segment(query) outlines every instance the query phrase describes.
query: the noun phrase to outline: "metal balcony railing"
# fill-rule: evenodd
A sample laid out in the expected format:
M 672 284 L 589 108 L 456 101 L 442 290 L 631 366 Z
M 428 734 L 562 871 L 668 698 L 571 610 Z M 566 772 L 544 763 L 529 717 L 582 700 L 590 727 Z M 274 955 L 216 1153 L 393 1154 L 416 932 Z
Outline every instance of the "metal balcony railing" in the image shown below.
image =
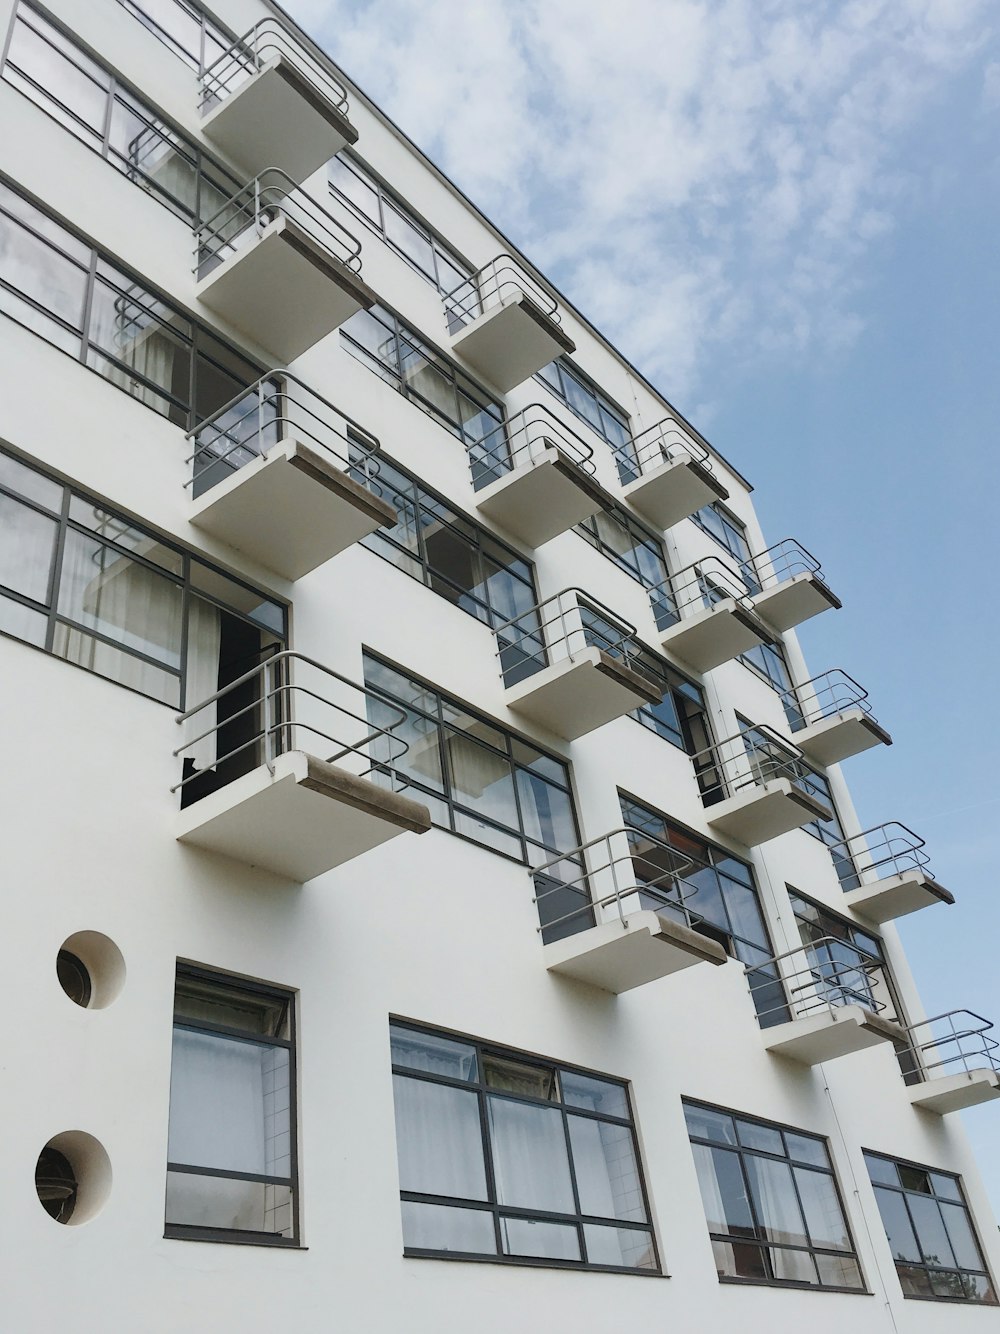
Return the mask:
M 273 370 L 225 404 L 186 435 L 193 450 L 184 461 L 191 474 L 184 483 L 196 497 L 289 438 L 312 446 L 333 459 L 342 470 L 361 475 L 358 480 L 379 495 L 377 484 L 379 442 L 296 376 L 285 370 Z
M 886 1003 L 877 998 L 876 992 L 884 983 L 884 964 L 838 937 L 826 936 L 778 955 L 771 959 L 745 968 L 752 995 L 756 992 L 758 1018 L 763 1028 L 778 1020 L 806 1019 L 834 1013 L 840 1007 L 855 1005 L 877 1014 L 886 1009 Z M 763 985 L 773 983 L 776 971 L 782 982 L 785 1000 L 761 1007 L 760 993 Z
M 574 431 L 565 425 L 544 405 L 534 402 L 467 447 L 475 490 L 481 489 L 511 470 L 539 459 L 547 448 L 555 447 L 587 474 L 594 475 L 593 448 Z
M 347 91 L 296 38 L 292 32 L 276 18 L 268 17 L 258 21 L 246 34 L 236 40 L 201 72 L 200 110 L 203 114 L 237 91 L 239 87 L 273 60 L 279 57 L 287 61 L 307 77 L 318 91 L 345 117 L 349 108 Z
M 265 233 L 268 227 L 282 217 L 289 219 L 335 259 L 357 273 L 361 271 L 361 241 L 329 212 L 308 195 L 280 168 L 270 167 L 252 179 L 209 218 L 195 227 L 196 276 L 200 279 Z
M 176 717 L 190 735 L 172 754 L 184 760 L 183 777 L 169 790 L 182 793 L 182 806 L 265 764 L 272 773 L 276 756 L 301 749 L 362 778 L 377 770 L 381 778 L 396 774 L 393 767 L 408 750 L 407 743 L 393 732 L 407 720 L 405 711 L 387 703 L 381 696 L 307 656 L 286 649 L 271 656 Z M 366 708 L 370 700 L 387 723 L 384 727 L 371 721 Z
M 560 661 L 575 661 L 589 649 L 596 648 L 618 659 L 633 671 L 643 674 L 645 670 L 640 659 L 636 628 L 579 588 L 570 587 L 560 592 L 494 627 L 498 647 L 497 652 L 504 684 L 509 687 Z
M 722 558 L 712 555 L 695 562 L 677 572 L 649 590 L 650 599 L 659 630 L 664 629 L 706 609 L 710 609 L 725 600 L 732 599 L 745 611 L 755 614 L 751 594 L 737 569 Z
M 613 448 L 621 482 L 626 484 L 668 462 L 680 461 L 693 462 L 710 471 L 712 466 L 708 450 L 698 442 L 673 418 L 668 416 L 634 437 L 626 444 Z
M 707 775 L 714 775 L 714 785 L 704 796 L 717 800 L 724 796 L 734 796 L 784 777 L 797 786 L 808 783 L 809 770 L 801 751 L 782 738 L 767 725 L 750 724 L 731 737 L 719 741 L 692 756 L 695 772 L 703 787 Z
M 871 883 L 914 872 L 925 875 L 929 879 L 934 879 L 929 867 L 930 859 L 923 839 L 900 822 L 890 822 L 870 828 L 828 846 L 836 862 L 849 863 L 859 878 L 856 883 Z
M 449 332 L 455 333 L 480 315 L 511 300 L 527 298 L 547 317 L 556 324 L 560 323 L 559 305 L 549 290 L 529 275 L 516 259 L 508 253 L 501 253 L 492 259 L 473 275 L 442 296 Z
M 540 933 L 558 931 L 560 936 L 573 935 L 599 922 L 617 918 L 627 926 L 629 913 L 650 910 L 666 913 L 691 928 L 705 920 L 687 905 L 699 888 L 680 879 L 696 864 L 661 839 L 626 825 L 566 852 L 548 862 L 529 869 L 536 886 L 535 899 L 541 923 L 536 929 Z
M 820 561 L 794 538 L 786 538 L 742 562 L 738 568 L 750 592 L 755 594 L 786 582 L 802 574 L 810 574 L 825 583 Z
M 968 1010 L 954 1010 L 906 1027 L 906 1031 L 911 1043 L 898 1054 L 905 1074 L 916 1074 L 924 1081 L 943 1075 L 972 1072 L 978 1070 L 1000 1073 L 1000 1041 L 991 1035 L 994 1025 L 982 1016 Z
M 792 730 L 798 731 L 820 721 L 851 710 L 860 710 L 872 723 L 877 723 L 867 692 L 854 678 L 839 668 L 835 668 L 779 693 Z

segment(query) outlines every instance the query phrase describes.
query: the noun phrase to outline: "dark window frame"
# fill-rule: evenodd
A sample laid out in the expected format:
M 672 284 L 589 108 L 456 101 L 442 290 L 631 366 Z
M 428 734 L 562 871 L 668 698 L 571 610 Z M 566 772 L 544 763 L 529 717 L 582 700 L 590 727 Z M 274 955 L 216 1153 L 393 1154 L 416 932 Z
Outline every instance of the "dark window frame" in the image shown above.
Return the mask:
M 541 369 L 533 378 L 551 393 L 581 421 L 605 441 L 617 461 L 621 457 L 631 457 L 632 440 L 630 415 L 599 388 L 596 383 L 567 357 L 561 356 Z M 574 402 L 573 394 L 565 388 L 567 379 L 579 391 L 593 401 L 593 417 L 586 416 Z M 620 428 L 623 439 L 615 439 L 615 433 L 604 425 L 605 418 Z
M 742 568 L 752 557 L 752 552 L 747 536 L 747 526 L 730 510 L 719 501 L 714 501 L 689 517 L 695 524 L 735 559 L 742 573 Z M 707 511 L 714 513 L 719 519 L 724 532 L 735 540 L 727 541 L 714 530 L 705 516 Z
M 236 34 L 232 32 L 199 4 L 190 3 L 190 0 L 171 0 L 176 8 L 199 26 L 199 49 L 196 53 L 181 45 L 179 41 L 159 25 L 137 0 L 118 0 L 125 10 L 134 17 L 159 41 L 186 64 L 199 73 L 237 40 Z M 219 49 L 207 52 L 209 39 L 213 40 Z M 206 54 L 210 54 L 212 59 L 206 60 Z

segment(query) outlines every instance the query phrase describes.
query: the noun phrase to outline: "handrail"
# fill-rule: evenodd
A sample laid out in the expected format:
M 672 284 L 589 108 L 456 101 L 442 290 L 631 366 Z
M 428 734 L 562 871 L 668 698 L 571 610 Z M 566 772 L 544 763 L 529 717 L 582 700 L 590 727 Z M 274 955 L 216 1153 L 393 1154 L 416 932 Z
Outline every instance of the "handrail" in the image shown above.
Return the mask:
M 506 679 L 505 657 L 510 658 L 512 648 L 524 654 L 517 665 L 528 670 L 519 672 L 518 680 L 540 671 L 549 664 L 550 659 L 572 661 L 593 646 L 621 660 L 634 671 L 644 673 L 644 667 L 636 660 L 637 629 L 580 587 L 568 587 L 493 627 L 498 644 L 496 653 L 500 661 L 501 678 Z M 598 618 L 599 626 L 588 620 L 588 612 Z
M 901 822 L 892 821 L 866 829 L 829 846 L 831 853 L 840 852 L 854 864 L 859 876 L 871 874 L 876 881 L 914 871 L 925 875 L 930 879 L 934 878 L 929 868 L 930 858 L 925 849 L 925 841 Z
M 266 63 L 280 57 L 287 60 L 310 78 L 320 92 L 346 117 L 349 109 L 347 90 L 296 40 L 291 30 L 277 19 L 269 16 L 260 20 L 201 72 L 201 94 L 199 106 L 202 113 L 233 94 L 242 83 L 260 71 Z
M 916 1068 L 926 1081 L 932 1073 L 950 1065 L 960 1064 L 965 1073 L 983 1069 L 1000 1073 L 1000 1057 L 994 1054 L 1000 1051 L 1000 1040 L 989 1035 L 994 1028 L 994 1024 L 975 1012 L 961 1009 L 943 1013 L 907 1026 L 905 1031 L 912 1041 L 900 1054 L 911 1054 Z M 927 1030 L 927 1036 L 916 1037 L 923 1030 Z M 934 1027 L 946 1024 L 941 1032 Z
M 732 736 L 718 741 L 691 756 L 696 774 L 715 769 L 732 795 L 752 786 L 763 786 L 777 778 L 786 778 L 795 783 L 800 782 L 809 768 L 802 751 L 765 724 L 749 724 Z
M 490 473 L 502 474 L 537 459 L 548 446 L 556 448 L 581 470 L 591 475 L 595 472 L 594 451 L 575 431 L 565 425 L 542 403 L 532 403 L 467 446 L 475 489 L 480 489 L 495 479 Z
M 409 750 L 408 744 L 393 733 L 407 719 L 406 711 L 390 703 L 375 691 L 360 685 L 314 659 L 292 650 L 282 649 L 174 718 L 182 726 L 202 711 L 258 678 L 259 684 L 250 702 L 227 713 L 224 718 L 194 735 L 172 752 L 176 759 L 206 743 L 212 753 L 209 763 L 201 766 L 170 788 L 171 794 L 250 749 L 261 747 L 264 763 L 273 775 L 276 755 L 301 748 L 296 743 L 300 731 L 333 744 L 335 751 L 324 758 L 333 765 L 353 754 L 366 764 L 358 776 L 363 777 L 377 768 L 383 773 Z M 285 667 L 293 662 L 317 670 L 339 686 L 361 695 L 365 701 L 375 700 L 381 708 L 398 716 L 385 727 L 372 723 L 367 716 L 321 695 L 304 683 L 294 681 Z M 354 723 L 364 726 L 364 736 L 352 740 L 335 736 L 315 723 L 293 716 L 293 704 L 309 699 L 341 716 L 338 728 L 347 718 L 349 730 Z M 260 714 L 252 735 L 221 755 L 213 753 L 219 732 L 239 719 L 254 715 L 259 708 Z M 372 741 L 384 738 L 389 753 L 375 761 L 367 751 Z M 401 748 L 392 754 L 393 746 Z
M 834 668 L 778 693 L 783 705 L 791 705 L 792 731 L 798 731 L 813 723 L 852 709 L 858 709 L 873 722 L 877 722 L 866 690 L 852 677 L 841 668 Z
M 553 322 L 560 323 L 561 319 L 557 302 L 551 291 L 532 278 L 513 255 L 504 252 L 497 255 L 470 277 L 442 295 L 446 317 L 461 327 L 490 309 L 512 299 L 526 297 Z
M 779 585 L 803 573 L 812 575 L 824 582 L 823 572 L 819 560 L 794 538 L 785 538 L 740 563 L 740 569 L 747 583 L 759 589 L 765 589 Z
M 296 224 L 335 258 L 357 273 L 361 268 L 361 242 L 349 229 L 307 194 L 280 168 L 270 166 L 254 177 L 204 221 L 195 224 L 195 275 L 201 278 L 237 251 L 251 232 L 260 236 L 281 216 Z
M 236 471 L 258 457 L 266 457 L 270 449 L 284 440 L 293 438 L 314 445 L 333 458 L 340 468 L 362 471 L 365 485 L 373 489 L 373 479 L 379 474 L 375 455 L 380 451 L 380 442 L 297 376 L 286 370 L 273 369 L 235 396 L 189 432 L 184 437 L 195 446 L 184 462 L 191 467 L 191 475 L 183 484 L 197 489 L 200 478 L 221 463 Z M 209 487 L 230 474 L 223 468 Z
M 535 928 L 541 933 L 581 916 L 592 916 L 595 909 L 603 909 L 613 904 L 623 927 L 628 925 L 625 900 L 639 895 L 639 901 L 632 911 L 644 911 L 649 905 L 641 901 L 642 895 L 656 900 L 663 909 L 680 912 L 689 927 L 705 920 L 688 908 L 687 901 L 698 892 L 698 886 L 682 888 L 677 884 L 679 873 L 689 871 L 696 863 L 663 840 L 631 826 L 622 826 L 564 853 L 548 862 L 528 869 L 531 878 L 544 877 L 558 882 L 534 896 L 536 906 L 551 894 L 569 891 L 586 898 L 584 905 Z M 628 848 L 615 856 L 611 841 L 622 835 L 630 842 L 634 838 L 665 851 L 673 864 L 664 870 L 649 862 L 659 873 L 650 880 L 642 879 L 636 865 L 643 860 L 643 850 Z M 549 874 L 554 867 L 581 862 L 584 870 L 570 881 Z M 593 897 L 590 882 L 609 874 L 613 887 L 609 893 Z M 630 883 L 621 883 L 618 867 L 627 862 L 631 868 Z M 591 849 L 603 848 L 607 859 L 595 865 Z
M 686 616 L 695 615 L 706 609 L 711 610 L 722 601 L 731 599 L 746 613 L 758 618 L 752 594 L 735 566 L 715 554 L 711 554 L 692 563 L 648 589 L 648 593 L 655 610 L 666 601 L 673 608 L 675 624 Z M 765 628 L 761 622 L 762 634 Z
M 623 444 L 612 446 L 614 454 L 642 474 L 666 462 L 672 462 L 685 456 L 708 471 L 712 471 L 711 457 L 705 446 L 694 440 L 675 418 L 668 415 Z
M 758 973 L 770 983 L 778 974 L 786 999 L 764 1010 L 758 1009 L 758 1019 L 763 1023 L 771 1015 L 790 1012 L 793 1018 L 808 1018 L 819 1012 L 831 1012 L 846 1005 L 857 1005 L 876 1014 L 886 1009 L 886 1003 L 876 999 L 874 991 L 884 964 L 848 942 L 833 936 L 823 936 L 805 945 L 799 945 L 758 964 L 745 966 L 747 979 Z M 824 958 L 816 951 L 819 946 L 833 946 L 835 954 Z M 796 967 L 788 968 L 788 960 L 802 959 Z

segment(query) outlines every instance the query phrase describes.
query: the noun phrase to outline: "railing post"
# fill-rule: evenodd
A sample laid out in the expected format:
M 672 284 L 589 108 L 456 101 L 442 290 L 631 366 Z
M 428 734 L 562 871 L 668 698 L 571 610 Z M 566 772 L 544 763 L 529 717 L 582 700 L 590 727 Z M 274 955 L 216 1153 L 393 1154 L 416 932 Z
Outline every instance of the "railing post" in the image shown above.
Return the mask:
M 274 748 L 272 724 L 272 700 L 271 693 L 273 686 L 272 674 L 273 660 L 265 660 L 262 681 L 263 688 L 262 709 L 262 719 L 264 739 L 264 755 L 265 765 L 273 778 L 275 772 L 274 759 Z

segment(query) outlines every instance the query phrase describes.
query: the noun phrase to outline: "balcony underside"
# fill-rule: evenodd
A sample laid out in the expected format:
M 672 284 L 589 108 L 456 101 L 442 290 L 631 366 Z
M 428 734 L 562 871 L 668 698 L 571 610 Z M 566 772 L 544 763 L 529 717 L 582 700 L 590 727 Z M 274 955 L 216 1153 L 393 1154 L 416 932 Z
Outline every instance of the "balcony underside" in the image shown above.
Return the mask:
M 605 505 L 605 497 L 599 485 L 555 446 L 547 444 L 543 451 L 533 460 L 515 468 L 476 493 L 476 504 L 479 511 L 531 548 L 537 548 L 598 512 Z
M 324 454 L 293 439 L 285 441 L 225 478 L 193 502 L 189 522 L 289 579 L 296 580 L 382 526 L 392 526 L 398 518 L 393 507 L 358 484 Z
M 849 708 L 813 723 L 793 734 L 795 743 L 810 761 L 823 767 L 839 762 L 879 745 L 892 745 L 891 735 L 860 709 Z
M 1000 1098 L 1000 1073 L 987 1069 L 979 1069 L 954 1075 L 936 1077 L 908 1089 L 910 1101 L 913 1106 L 941 1115 L 961 1110 Z
M 712 828 L 749 847 L 754 847 L 819 819 L 832 819 L 830 807 L 796 787 L 788 778 L 775 778 L 762 785 L 751 785 L 708 809 L 706 820 Z
M 623 495 L 636 511 L 657 528 L 664 529 L 670 528 L 714 501 L 728 499 L 728 492 L 708 469 L 693 459 L 665 460 L 624 487 Z
M 619 994 L 702 962 L 724 965 L 728 958 L 722 946 L 684 925 L 651 910 L 642 910 L 627 914 L 627 921 L 609 921 L 542 947 L 547 971 L 573 978 L 613 994 Z
M 452 338 L 452 349 L 502 393 L 506 393 L 528 379 L 561 354 L 573 354 L 575 345 L 558 324 L 526 295 L 504 301 L 475 318 Z
M 644 677 L 625 666 L 613 656 L 591 646 L 573 658 L 557 661 L 506 690 L 506 701 L 511 710 L 568 740 L 574 740 L 646 704 L 659 703 L 662 694 Z
M 812 574 L 803 572 L 772 588 L 766 589 L 753 597 L 754 607 L 759 616 L 777 631 L 783 632 L 793 628 L 816 615 L 831 608 L 838 609 L 843 605 L 822 580 Z
M 954 897 L 948 890 L 921 872 L 914 870 L 863 885 L 847 892 L 844 897 L 845 905 L 875 924 L 886 922 L 939 903 L 954 904 Z
M 237 251 L 201 279 L 195 292 L 200 302 L 264 348 L 269 349 L 283 365 L 295 359 L 361 309 L 369 309 L 375 302 L 375 294 L 362 279 L 291 219 L 281 215 L 258 236 L 239 238 Z
M 906 1043 L 906 1033 L 896 1024 L 886 1020 L 859 1006 L 837 1006 L 830 1011 L 811 1017 L 795 1019 L 763 1031 L 765 1050 L 805 1065 L 812 1066 L 881 1044 Z
M 660 643 L 668 653 L 695 671 L 704 672 L 730 661 L 772 637 L 768 628 L 751 612 L 739 605 L 735 599 L 727 598 L 711 607 L 703 609 L 661 632 Z
M 406 831 L 422 833 L 430 829 L 430 815 L 424 806 L 304 752 L 294 751 L 276 757 L 273 776 L 263 765 L 180 812 L 178 841 L 222 854 L 241 863 L 266 869 L 301 883 L 345 863 Z
M 282 169 L 297 185 L 321 168 L 345 146 L 356 142 L 359 135 L 346 117 L 295 64 L 278 55 L 206 114 L 201 122 L 204 136 L 252 177 L 273 166 Z

